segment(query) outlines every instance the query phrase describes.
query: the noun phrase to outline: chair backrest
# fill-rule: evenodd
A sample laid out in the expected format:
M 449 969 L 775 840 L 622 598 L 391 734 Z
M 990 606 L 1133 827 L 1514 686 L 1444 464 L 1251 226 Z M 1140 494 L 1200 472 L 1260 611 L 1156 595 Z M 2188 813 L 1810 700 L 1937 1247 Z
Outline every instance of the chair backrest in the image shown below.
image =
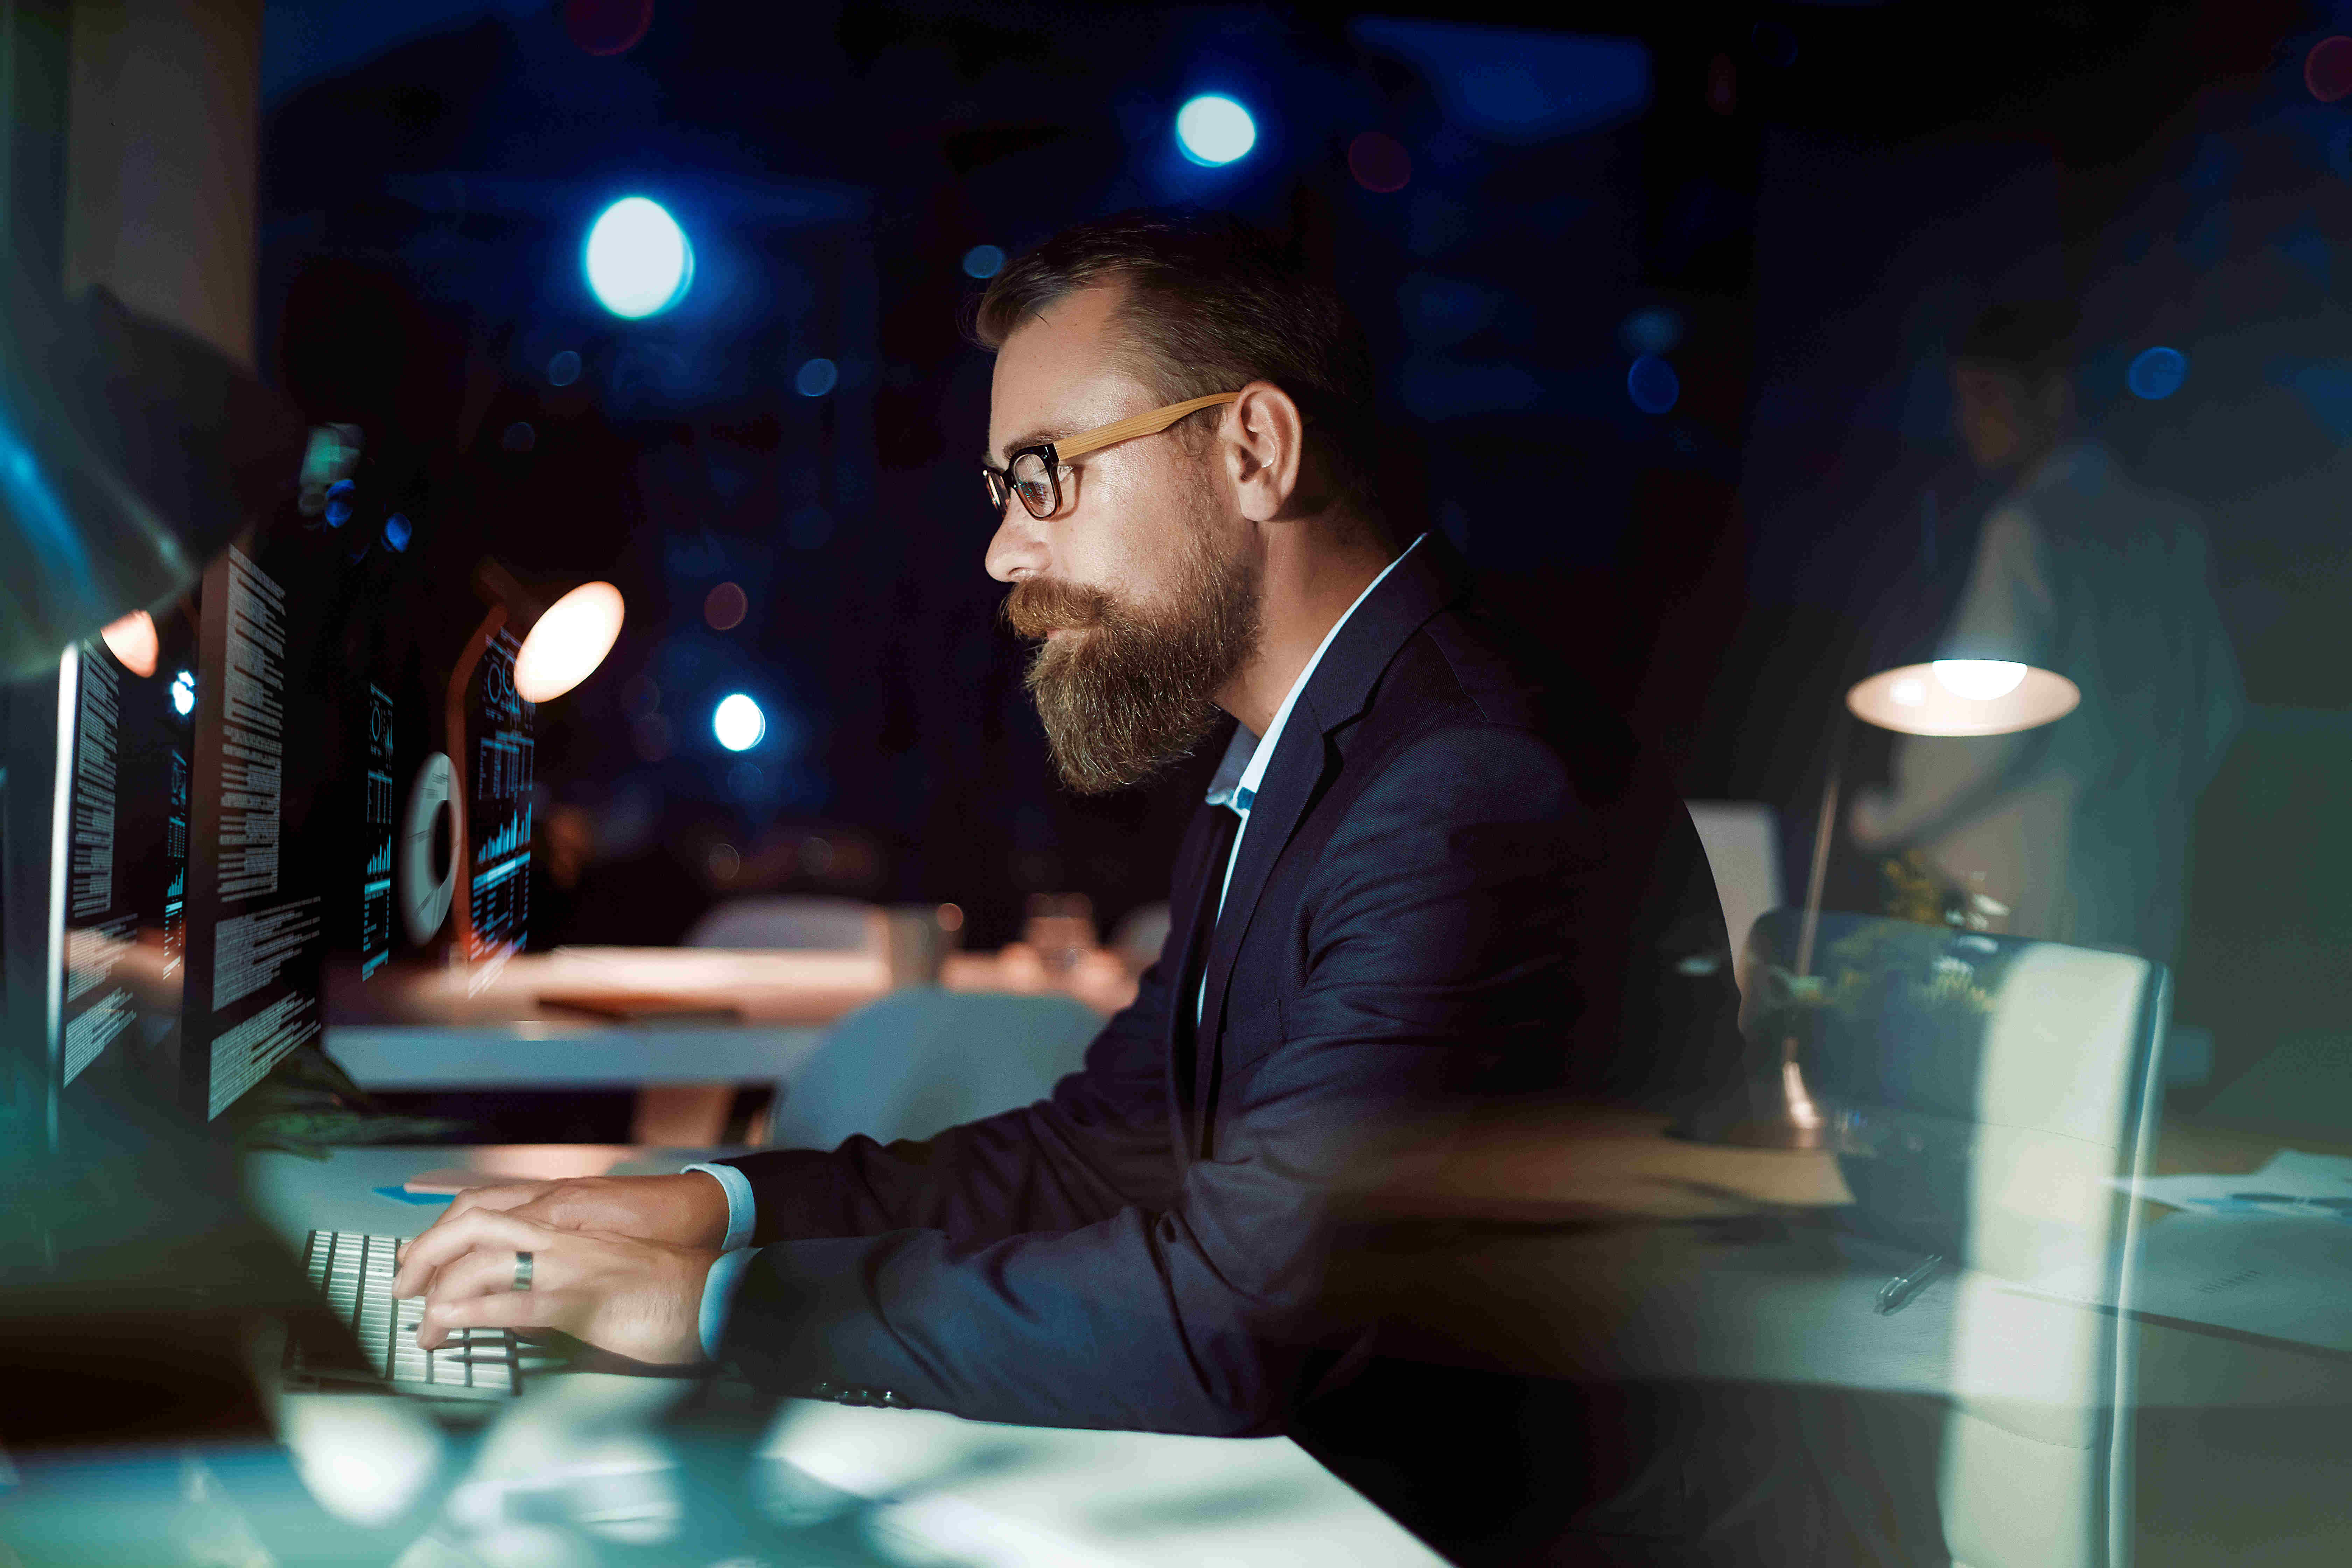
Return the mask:
M 2166 967 L 2129 954 L 1849 915 L 1822 915 L 1814 968 L 1822 986 L 1818 1003 L 1790 1002 L 1786 973 L 1799 939 L 1799 911 L 1780 909 L 1757 923 L 1748 952 L 1766 995 L 1752 1011 L 1751 1036 L 1771 1041 L 1794 1029 L 1810 1087 L 1859 1151 L 1838 1157 L 1864 1225 L 1959 1263 L 1950 1342 L 1952 1385 L 1939 1486 L 1948 1548 L 1962 1568 L 2121 1568 L 2130 1557 L 2130 1344 L 2115 1311 L 2035 1309 L 2010 1286 L 2088 1266 L 2104 1271 L 2108 1304 L 2127 1308 L 2137 1211 L 2121 1179 L 2146 1173 L 2158 1110 L 2170 981 Z
M 962 993 L 915 986 L 894 993 L 841 1019 L 791 1079 L 779 1088 L 768 1131 L 769 1142 L 781 1146 L 830 1148 L 858 1132 L 883 1142 L 929 1137 L 943 1129 L 1044 1099 L 1061 1077 L 1076 1069 L 1103 1021 L 1096 1012 L 1066 995 Z
M 1690 802 L 1686 805 L 1703 846 L 1717 889 L 1732 953 L 1742 955 L 1755 921 L 1783 900 L 1778 822 L 1771 807 L 1753 802 Z M 1748 987 L 1744 963 L 1737 965 L 1743 992 Z
M 754 896 L 728 900 L 706 911 L 688 932 L 682 945 L 705 948 L 853 951 L 879 948 L 885 942 L 886 918 L 879 908 L 856 900 L 823 896 Z
M 1784 978 L 1798 942 L 1800 911 L 1783 909 L 1770 912 L 1755 927 L 1748 955 L 1769 984 L 1748 1010 L 1750 1036 L 1776 1040 L 1793 1026 L 1802 1041 L 1802 1063 L 1811 1091 L 1851 1118 L 1853 1135 L 1871 1152 L 1841 1155 L 1841 1165 L 1863 1215 L 1886 1231 L 1987 1271 L 2021 1281 L 2111 1253 L 2129 1205 L 2111 1179 L 2130 1173 L 2140 1137 L 2150 1130 L 2152 1079 L 2169 1006 L 2166 968 L 2132 955 L 1855 915 L 1823 914 L 1813 964 L 1823 991 L 1819 1007 L 1791 1005 Z

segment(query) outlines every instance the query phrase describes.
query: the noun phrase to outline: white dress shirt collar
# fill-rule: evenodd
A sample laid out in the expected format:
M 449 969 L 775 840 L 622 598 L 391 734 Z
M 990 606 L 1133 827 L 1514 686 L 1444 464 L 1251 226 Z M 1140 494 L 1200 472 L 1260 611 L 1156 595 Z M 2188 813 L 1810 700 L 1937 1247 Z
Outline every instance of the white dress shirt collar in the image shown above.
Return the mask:
M 1340 630 L 1388 575 L 1428 536 L 1419 535 L 1373 579 L 1329 628 L 1284 698 L 1263 737 L 1239 725 L 1204 798 L 1209 805 L 1226 805 L 1246 819 L 1295 705 Z

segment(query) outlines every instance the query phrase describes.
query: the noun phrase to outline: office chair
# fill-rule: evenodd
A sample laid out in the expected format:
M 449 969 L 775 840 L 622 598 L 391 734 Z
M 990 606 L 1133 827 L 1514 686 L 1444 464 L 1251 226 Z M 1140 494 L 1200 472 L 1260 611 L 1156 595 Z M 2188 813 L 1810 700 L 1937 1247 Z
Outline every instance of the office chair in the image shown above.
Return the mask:
M 1689 802 L 1686 805 L 1700 838 L 1718 891 L 1732 953 L 1743 961 L 1735 964 L 1744 993 L 1747 984 L 1744 958 L 1748 936 L 1757 920 L 1783 900 L 1778 823 L 1771 807 L 1754 802 Z
M 2019 1289 L 2073 1266 L 2105 1268 L 2111 1305 L 2128 1307 L 2137 1210 L 2115 1180 L 2145 1174 L 2155 1132 L 2169 1002 L 2169 972 L 2137 956 L 1851 915 L 1823 915 L 1816 968 L 1826 988 L 1821 1004 L 1801 1009 L 1807 1072 L 1850 1150 L 1839 1155 L 1859 1227 L 1887 1241 L 1951 1259 L 1948 1310 L 1920 1321 L 1943 1324 L 1945 1413 L 1937 1493 L 1947 1545 L 1958 1568 L 2126 1568 L 2132 1557 L 2131 1432 L 2134 1335 L 2118 1331 L 2119 1313 L 2049 1303 Z M 1765 984 L 1749 1006 L 1753 1038 L 1776 1037 L 1790 1021 L 1783 975 L 1797 944 L 1800 913 L 1784 908 L 1757 922 L 1748 956 Z M 1870 1338 L 1904 1321 L 1890 1316 L 1853 1323 L 1856 1357 L 1871 1354 Z
M 1045 1098 L 1060 1077 L 1077 1069 L 1103 1019 L 1082 1004 L 1066 995 L 954 992 L 912 986 L 876 1001 L 840 1020 L 789 1081 L 780 1085 L 767 1135 L 772 1146 L 829 1148 L 859 1132 L 881 1142 L 925 1138 L 951 1126 Z

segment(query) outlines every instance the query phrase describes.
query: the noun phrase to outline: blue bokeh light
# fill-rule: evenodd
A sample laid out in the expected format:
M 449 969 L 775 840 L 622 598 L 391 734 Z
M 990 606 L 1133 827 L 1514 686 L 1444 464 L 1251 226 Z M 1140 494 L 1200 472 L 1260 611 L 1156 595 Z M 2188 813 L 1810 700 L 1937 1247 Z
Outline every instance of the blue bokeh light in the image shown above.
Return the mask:
M 2176 349 L 2159 346 L 2147 349 L 2134 358 L 2128 368 L 2126 381 L 2129 390 L 2143 400 L 2155 401 L 2168 397 L 2183 384 L 2189 365 L 2186 356 Z
M 795 389 L 801 395 L 810 398 L 823 397 L 834 390 L 839 382 L 838 366 L 829 359 L 819 357 L 805 361 L 797 370 L 794 379 Z
M 694 267 L 692 247 L 681 227 L 666 209 L 647 197 L 629 195 L 610 205 L 591 226 L 583 253 L 583 268 L 592 291 L 605 309 L 623 319 L 638 320 L 657 314 L 678 303 L 690 287 Z
M 1674 407 L 1679 397 L 1679 378 L 1670 363 L 1656 354 L 1643 354 L 1633 361 L 1627 376 L 1627 392 L 1636 407 L 1648 414 L 1663 415 Z
M 970 278 L 980 280 L 991 279 L 1003 268 L 1006 259 L 1006 252 L 1001 247 L 992 244 L 982 244 L 971 247 L 961 258 L 961 270 Z
M 387 518 L 383 530 L 383 539 L 387 547 L 394 552 L 404 552 L 413 535 L 413 526 L 404 514 L 395 512 Z
M 578 380 L 583 371 L 583 357 L 574 350 L 566 349 L 558 352 L 550 358 L 546 370 L 547 377 L 551 384 L 560 387 L 571 385 Z
M 1182 106 L 1176 117 L 1176 134 L 1180 149 L 1192 163 L 1209 167 L 1225 166 L 1246 155 L 1255 144 L 1257 134 L 1254 119 L 1242 104 L 1223 95 L 1207 94 L 1192 98 Z
M 352 513 L 355 488 L 352 482 L 347 479 L 337 482 L 329 489 L 324 511 L 325 521 L 331 527 L 340 527 L 349 520 Z
M 747 694 L 736 691 L 726 696 L 715 707 L 712 721 L 713 733 L 719 744 L 730 752 L 741 752 L 758 745 L 766 733 L 767 722 L 764 713 L 756 700 Z

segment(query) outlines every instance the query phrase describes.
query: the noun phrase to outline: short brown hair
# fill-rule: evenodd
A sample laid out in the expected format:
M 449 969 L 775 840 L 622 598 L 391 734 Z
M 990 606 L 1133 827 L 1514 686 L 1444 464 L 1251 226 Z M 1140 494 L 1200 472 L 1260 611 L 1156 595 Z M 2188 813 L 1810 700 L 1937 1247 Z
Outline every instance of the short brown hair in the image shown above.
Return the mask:
M 1333 288 L 1306 273 L 1266 234 L 1231 216 L 1186 215 L 1139 210 L 1085 223 L 1061 232 L 1012 260 L 992 280 L 979 304 L 972 334 L 981 345 L 994 352 L 1032 315 L 1070 293 L 1100 284 L 1121 283 L 1128 290 L 1117 315 L 1137 349 L 1129 368 L 1166 403 L 1234 390 L 1251 380 L 1269 380 L 1298 404 L 1310 427 L 1308 439 L 1349 511 L 1378 524 L 1372 361 L 1362 329 Z

